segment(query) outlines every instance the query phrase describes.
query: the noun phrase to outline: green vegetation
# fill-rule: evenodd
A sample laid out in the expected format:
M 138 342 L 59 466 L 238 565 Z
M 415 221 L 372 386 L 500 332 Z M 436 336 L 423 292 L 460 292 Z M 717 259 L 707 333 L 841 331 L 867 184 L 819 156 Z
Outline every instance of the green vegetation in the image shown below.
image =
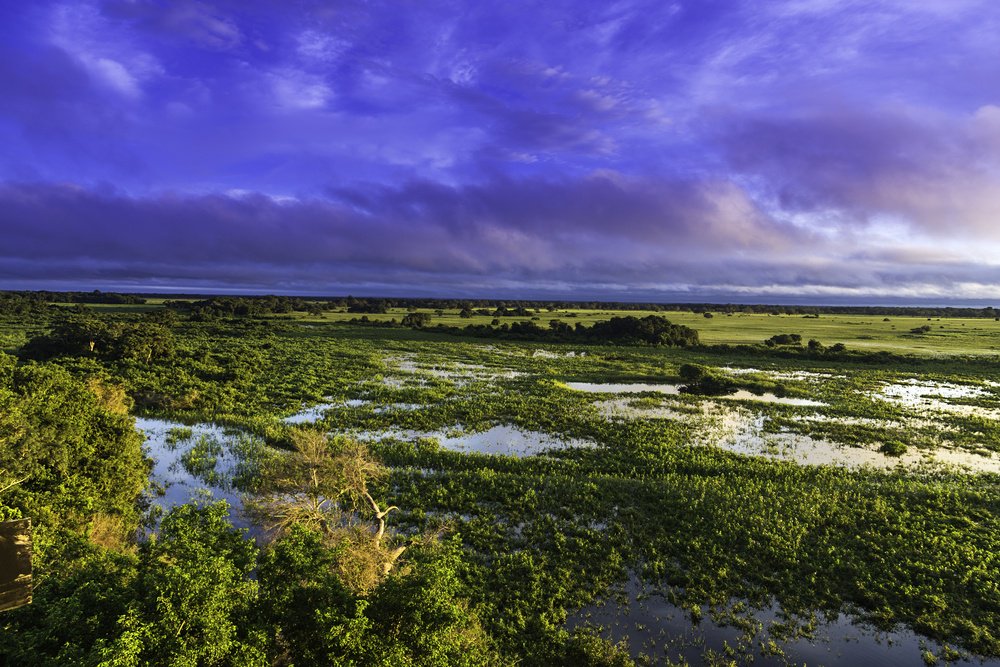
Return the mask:
M 52 305 L 10 310 L 0 325 L 0 509 L 3 517 L 31 516 L 35 528 L 36 591 L 33 605 L 0 615 L 0 661 L 12 664 L 627 665 L 643 651 L 657 664 L 680 658 L 661 647 L 617 645 L 609 633 L 582 623 L 594 606 L 639 580 L 692 618 L 725 620 L 746 637 L 729 660 L 780 654 L 787 642 L 840 613 L 887 631 L 907 627 L 929 640 L 929 657 L 1000 656 L 1000 476 L 989 465 L 1000 451 L 1000 369 L 989 346 L 1000 344 L 1000 324 L 991 319 L 941 321 L 923 335 L 909 334 L 918 322 L 899 313 L 769 315 L 712 307 L 712 319 L 699 312 L 588 311 L 480 304 L 287 303 L 277 296 L 263 309 L 234 299 L 165 308 L 157 300 L 71 314 Z M 132 414 L 181 421 L 164 436 L 187 470 L 211 486 L 235 483 L 246 495 L 244 511 L 260 544 L 238 529 L 224 504 L 190 504 L 147 517 L 149 469 Z M 454 451 L 442 445 L 445 434 L 476 434 L 500 425 L 589 444 L 522 457 Z M 495 328 L 537 316 L 554 332 L 549 320 L 574 320 L 570 336 L 528 340 L 437 331 L 435 326 Z M 217 463 L 230 445 L 195 433 L 197 422 L 214 422 L 265 444 L 239 446 L 239 479 L 227 479 Z M 866 466 L 800 464 L 795 439 L 827 445 L 836 462 L 863 455 Z M 700 345 L 656 344 L 660 322 L 697 329 Z M 569 389 L 566 382 L 649 384 L 631 397 Z M 295 426 L 281 419 L 317 403 L 328 407 L 318 425 Z M 359 308 L 372 323 L 423 313 L 405 328 L 349 324 Z M 735 453 L 724 443 L 752 432 L 761 442 L 755 456 Z M 984 462 L 986 472 L 973 473 L 940 463 L 949 456 Z M 784 615 L 762 624 L 758 610 L 774 607 Z M 677 395 L 656 387 L 685 385 Z
M 882 444 L 879 450 L 889 456 L 900 456 L 908 451 L 907 445 L 899 441 L 889 440 Z
M 671 324 L 665 317 L 653 315 L 639 318 L 630 315 L 597 322 L 588 327 L 578 323 L 574 328 L 554 318 L 545 329 L 531 321 L 484 325 L 470 324 L 463 328 L 440 325 L 434 328 L 436 332 L 469 337 L 490 338 L 540 342 L 608 344 L 626 345 L 691 346 L 698 344 L 698 332 L 689 327 Z M 403 317 L 400 326 L 418 328 L 426 327 L 432 319 L 428 313 L 410 312 Z M 386 321 L 374 321 L 365 316 L 358 319 L 352 319 L 350 323 L 384 327 L 395 324 L 395 320 Z
M 218 475 L 216 468 L 218 457 L 222 455 L 223 451 L 221 443 L 208 436 L 203 436 L 181 455 L 181 462 L 185 470 L 193 476 L 213 485 L 218 483 Z

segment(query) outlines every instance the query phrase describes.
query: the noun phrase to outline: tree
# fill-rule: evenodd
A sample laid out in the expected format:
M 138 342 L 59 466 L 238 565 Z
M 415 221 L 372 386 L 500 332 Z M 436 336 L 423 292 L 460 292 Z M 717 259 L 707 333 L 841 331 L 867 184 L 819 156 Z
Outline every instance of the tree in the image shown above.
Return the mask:
M 202 507 L 190 504 L 176 507 L 163 518 L 158 536 L 141 546 L 136 584 L 137 598 L 118 620 L 120 635 L 105 651 L 105 664 L 126 667 L 149 664 L 198 665 L 267 665 L 262 637 L 253 632 L 249 619 L 258 599 L 258 585 L 253 577 L 258 549 L 228 522 L 228 504 L 221 502 Z
M 143 315 L 143 320 L 162 325 L 166 327 L 171 327 L 176 325 L 180 319 L 176 311 L 170 308 L 165 307 L 148 312 Z
M 132 417 L 125 413 L 128 403 L 121 388 L 94 379 L 86 383 L 71 377 L 67 371 L 50 365 L 28 364 L 15 367 L 6 355 L 0 354 L 0 468 L 12 478 L 24 481 L 4 494 L 2 502 L 31 516 L 37 529 L 36 548 L 42 555 L 51 541 L 59 541 L 62 530 L 85 535 L 96 520 L 120 524 L 122 541 L 133 533 L 139 521 L 136 501 L 148 484 L 148 467 Z
M 73 316 L 61 318 L 53 326 L 49 333 L 38 335 L 30 339 L 21 349 L 22 354 L 28 358 L 42 360 L 57 356 L 74 356 L 95 355 L 104 352 L 108 342 L 116 335 L 112 328 L 101 321 L 85 316 Z
M 155 358 L 167 358 L 173 354 L 174 340 L 171 330 L 166 326 L 150 319 L 133 324 L 109 323 L 84 317 L 72 317 L 58 321 L 49 333 L 33 337 L 21 349 L 22 355 L 28 358 L 42 360 L 57 356 L 93 356 L 106 359 L 126 359 L 142 361 L 148 363 Z
M 252 516 L 274 536 L 285 535 L 296 525 L 303 525 L 319 531 L 327 543 L 339 549 L 338 570 L 346 586 L 352 590 L 363 592 L 372 589 L 393 567 L 407 547 L 401 546 L 389 547 L 386 532 L 388 515 L 396 506 L 381 507 L 369 490 L 369 483 L 385 476 L 385 469 L 373 459 L 362 442 L 342 437 L 331 439 L 321 432 L 310 429 L 296 429 L 291 436 L 293 451 L 275 460 L 268 470 L 263 471 L 263 489 L 259 496 L 247 499 L 246 505 Z
M 504 664 L 481 625 L 476 613 L 460 595 L 462 590 L 459 572 L 462 564 L 459 539 L 453 539 L 426 544 L 418 548 L 414 558 L 417 564 L 411 572 L 394 574 L 374 591 L 366 615 L 371 619 L 373 634 L 381 640 L 366 645 L 368 654 L 362 662 L 366 664 L 393 665 L 449 665 L 469 667 Z
M 174 341 L 172 332 L 165 326 L 151 322 L 128 326 L 115 340 L 113 353 L 116 358 L 136 360 L 148 363 L 155 358 L 169 358 L 174 352 Z
M 421 328 L 431 322 L 431 316 L 429 313 L 417 312 L 410 312 L 403 317 L 401 323 L 404 326 L 408 326 L 416 328 Z
M 461 596 L 463 588 L 459 573 L 463 565 L 459 539 L 426 541 L 414 548 L 410 567 L 394 572 L 363 598 L 346 589 L 337 572 L 338 554 L 318 530 L 299 524 L 269 546 L 262 556 L 259 571 L 261 613 L 273 627 L 272 663 L 306 667 L 335 664 L 380 666 L 502 665 L 506 662 L 497 654 L 474 609 Z
M 587 332 L 587 336 L 595 340 L 627 345 L 638 344 L 676 346 L 696 345 L 698 341 L 698 332 L 686 326 L 673 324 L 664 317 L 651 315 L 642 318 L 632 316 L 614 317 L 607 321 L 595 323 Z
M 779 345 L 801 345 L 802 338 L 800 334 L 777 334 L 764 341 L 768 347 L 773 347 Z
M 679 375 L 687 383 L 680 389 L 684 393 L 707 395 L 723 395 L 731 393 L 736 389 L 735 383 L 728 377 L 713 372 L 710 368 L 698 364 L 684 363 L 679 369 Z

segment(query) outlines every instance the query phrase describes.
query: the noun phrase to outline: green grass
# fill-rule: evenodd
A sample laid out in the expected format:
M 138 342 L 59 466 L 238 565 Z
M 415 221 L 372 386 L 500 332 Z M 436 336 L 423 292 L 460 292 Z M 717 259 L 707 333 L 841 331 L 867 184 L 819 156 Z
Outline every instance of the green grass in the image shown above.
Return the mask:
M 527 317 L 499 317 L 500 323 L 533 320 L 543 328 L 554 318 L 572 325 L 579 323 L 588 326 L 611 317 L 631 315 L 641 317 L 652 314 L 665 316 L 674 323 L 698 329 L 703 344 L 758 344 L 776 334 L 799 333 L 804 341 L 815 339 L 828 346 L 841 341 L 855 350 L 880 351 L 925 356 L 970 355 L 1000 356 L 1000 322 L 987 318 L 935 318 L 874 315 L 822 315 L 818 318 L 795 315 L 780 315 L 714 312 L 712 318 L 686 311 L 643 311 L 599 309 L 562 309 L 551 311 L 541 309 Z M 415 310 L 432 315 L 431 325 L 441 324 L 446 326 L 489 325 L 494 317 L 475 315 L 470 318 L 460 318 L 458 309 L 448 309 L 439 317 L 434 309 L 421 308 Z M 273 317 L 314 324 L 345 322 L 363 315 L 340 310 L 317 315 L 300 312 Z M 148 299 L 144 305 L 85 304 L 86 308 L 108 314 L 144 313 L 161 308 L 165 299 Z M 401 320 L 409 310 L 395 307 L 386 314 L 366 314 L 371 321 Z M 925 334 L 912 334 L 910 329 L 930 325 L 932 330 Z M 67 308 L 76 304 L 56 304 Z
M 1000 322 L 984 318 L 928 318 L 890 316 L 887 323 L 882 316 L 822 315 L 818 318 L 808 318 L 796 315 L 736 314 L 729 316 L 717 312 L 712 319 L 690 312 L 620 311 L 604 310 L 560 310 L 553 312 L 543 310 L 529 317 L 499 317 L 501 323 L 529 320 L 537 316 L 536 324 L 545 327 L 552 318 L 574 325 L 578 322 L 588 326 L 611 317 L 631 315 L 639 317 L 652 314 L 666 316 L 672 323 L 685 325 L 698 330 L 702 344 L 758 344 L 776 334 L 799 333 L 804 343 L 812 338 L 827 346 L 841 342 L 856 350 L 879 351 L 926 356 L 955 355 L 1000 355 Z M 432 315 L 432 325 L 460 326 L 490 324 L 494 318 L 490 316 L 459 317 L 457 310 L 445 311 L 444 316 L 437 316 L 432 309 L 418 309 Z M 295 320 L 314 323 L 347 321 L 362 315 L 343 312 L 328 312 L 319 317 L 296 312 Z M 407 311 L 403 309 L 392 309 L 389 313 L 366 315 L 372 321 L 401 320 Z M 930 324 L 932 331 L 925 334 L 911 334 L 910 329 Z

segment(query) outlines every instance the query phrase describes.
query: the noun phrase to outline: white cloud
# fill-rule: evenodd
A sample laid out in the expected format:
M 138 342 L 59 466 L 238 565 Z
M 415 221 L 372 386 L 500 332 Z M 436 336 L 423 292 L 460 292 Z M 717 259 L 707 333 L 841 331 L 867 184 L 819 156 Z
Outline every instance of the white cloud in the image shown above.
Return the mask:
M 167 25 L 180 32 L 203 47 L 219 50 L 228 50 L 236 47 L 242 42 L 243 36 L 237 25 L 231 20 L 218 14 L 215 10 L 205 4 L 196 2 L 183 4 L 173 7 L 166 17 Z
M 305 61 L 322 64 L 329 64 L 340 58 L 350 47 L 350 43 L 328 33 L 312 30 L 306 30 L 299 34 L 297 38 L 296 52 Z
M 108 87 L 119 92 L 125 96 L 134 98 L 141 96 L 141 88 L 135 77 L 119 62 L 106 58 L 88 59 L 84 62 L 90 71 Z
M 139 99 L 143 93 L 143 84 L 163 74 L 163 68 L 153 56 L 133 46 L 128 36 L 118 34 L 93 6 L 86 4 L 63 4 L 54 9 L 49 27 L 49 41 L 73 57 L 88 73 L 95 82 L 129 99 Z
M 267 79 L 274 102 L 280 107 L 298 110 L 310 110 L 323 108 L 333 98 L 333 91 L 321 77 L 298 70 L 290 69 L 285 69 L 269 73 Z

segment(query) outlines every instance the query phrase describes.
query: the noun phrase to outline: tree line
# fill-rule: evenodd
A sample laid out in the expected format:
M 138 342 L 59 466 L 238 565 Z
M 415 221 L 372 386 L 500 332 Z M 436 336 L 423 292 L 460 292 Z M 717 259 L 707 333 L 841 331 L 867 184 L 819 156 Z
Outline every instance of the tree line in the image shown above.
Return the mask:
M 166 307 L 201 317 L 248 317 L 304 311 L 319 314 L 333 309 L 362 314 L 384 313 L 393 308 L 443 310 L 457 310 L 468 315 L 523 316 L 534 310 L 535 314 L 565 310 L 665 311 L 731 315 L 745 314 L 796 315 L 815 317 L 823 314 L 868 316 L 885 315 L 912 317 L 979 318 L 1000 318 L 1000 310 L 991 306 L 981 308 L 937 306 L 864 306 L 745 304 L 701 302 L 638 302 L 583 300 L 543 300 L 389 297 L 246 295 L 224 296 L 205 294 L 143 294 L 92 291 L 0 291 L 0 314 L 17 314 L 43 308 L 49 303 L 114 304 L 130 305 L 147 303 L 148 297 L 166 298 Z
M 698 331 L 689 327 L 674 324 L 662 316 L 651 315 L 641 318 L 633 316 L 616 316 L 588 327 L 578 322 L 574 327 L 557 319 L 551 320 L 547 329 L 530 320 L 494 325 L 470 325 L 463 327 L 440 325 L 430 327 L 431 316 L 425 313 L 409 313 L 398 323 L 394 320 L 388 322 L 370 320 L 366 317 L 352 319 L 350 323 L 380 327 L 409 327 L 454 335 L 527 341 L 630 345 L 642 345 L 688 347 L 699 345 Z

